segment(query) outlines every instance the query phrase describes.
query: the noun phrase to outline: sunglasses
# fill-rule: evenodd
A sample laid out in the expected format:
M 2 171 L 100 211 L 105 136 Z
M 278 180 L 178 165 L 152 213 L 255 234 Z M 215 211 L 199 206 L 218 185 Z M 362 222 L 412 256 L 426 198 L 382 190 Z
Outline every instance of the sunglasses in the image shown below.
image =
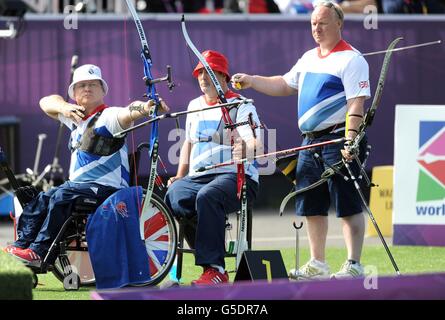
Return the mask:
M 341 9 L 332 2 L 330 1 L 318 1 L 314 6 L 314 8 L 318 6 L 323 6 L 329 8 L 333 8 L 338 18 L 342 21 L 344 20 L 344 14 Z

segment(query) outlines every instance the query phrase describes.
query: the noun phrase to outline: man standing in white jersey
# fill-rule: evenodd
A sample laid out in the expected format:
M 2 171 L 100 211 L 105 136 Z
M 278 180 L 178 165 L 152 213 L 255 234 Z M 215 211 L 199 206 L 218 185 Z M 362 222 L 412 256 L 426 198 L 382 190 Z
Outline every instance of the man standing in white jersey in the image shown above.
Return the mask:
M 363 56 L 343 39 L 341 33 L 344 15 L 340 7 L 332 2 L 325 1 L 317 4 L 311 16 L 312 35 L 318 47 L 308 51 L 303 55 L 289 72 L 282 76 L 264 77 L 239 73 L 232 76 L 234 86 L 242 89 L 251 88 L 263 93 L 274 96 L 298 95 L 298 125 L 304 136 L 303 146 L 344 136 L 350 139 L 355 137 L 364 112 L 364 100 L 370 97 L 369 78 L 369 67 Z M 344 237 L 348 254 L 347 260 L 339 271 L 331 276 L 338 278 L 362 276 L 364 271 L 360 261 L 364 237 L 365 224 L 360 199 L 351 181 L 347 182 L 336 174 L 325 184 L 296 196 L 296 214 L 306 217 L 311 258 L 300 270 L 291 270 L 290 277 L 297 279 L 321 278 L 329 276 L 330 270 L 325 258 L 325 250 L 328 225 L 327 217 L 331 199 L 339 217 L 342 219 Z M 340 144 L 299 152 L 296 172 L 297 190 L 308 186 L 320 179 L 322 173 L 326 168 L 326 164 L 331 165 L 340 161 L 343 157 L 349 162 L 352 157 Z M 364 155 L 365 138 L 361 146 L 360 155 Z M 349 126 L 345 134 L 345 121 L 347 115 Z M 322 159 L 313 157 L 315 151 Z
M 100 203 L 117 190 L 128 186 L 129 180 L 129 169 L 127 148 L 125 144 L 125 138 L 112 138 L 113 134 L 130 127 L 133 121 L 148 115 L 153 106 L 153 101 L 144 102 L 140 101 L 135 101 L 125 108 L 117 107 L 108 107 L 104 102 L 104 98 L 108 91 L 108 85 L 102 77 L 100 68 L 94 65 L 88 64 L 75 69 L 73 80 L 68 89 L 69 96 L 77 103 L 66 103 L 61 95 L 51 95 L 40 99 L 40 106 L 45 113 L 52 118 L 57 119 L 69 127 L 71 134 L 70 147 L 72 151 L 69 180 L 61 185 L 41 193 L 24 208 L 18 222 L 17 231 L 18 238 L 16 242 L 2 249 L 29 265 L 38 267 L 47 253 L 52 242 L 71 213 L 74 200 L 81 196 L 98 199 Z M 162 102 L 162 109 L 167 111 L 168 107 Z M 49 263 L 53 262 L 50 257 Z
M 176 176 L 169 180 L 169 187 L 166 197 L 166 202 L 176 217 L 197 220 L 196 230 L 186 231 L 186 239 L 190 246 L 195 249 L 195 264 L 203 267 L 204 271 L 200 278 L 192 282 L 193 285 L 211 285 L 225 283 L 229 280 L 225 267 L 225 215 L 240 210 L 240 201 L 237 196 L 237 166 L 233 165 L 218 168 L 198 173 L 198 168 L 232 160 L 245 158 L 246 154 L 251 155 L 262 146 L 256 137 L 260 137 L 259 128 L 254 129 L 256 134 L 248 125 L 238 126 L 235 131 L 238 136 L 232 150 L 230 135 L 230 130 L 224 129 L 225 125 L 222 119 L 222 112 L 220 108 L 209 110 L 188 114 L 186 121 L 186 138 L 181 148 L 179 164 Z M 228 83 L 230 79 L 227 58 L 217 51 L 207 50 L 202 54 L 214 72 L 228 102 L 232 102 L 244 98 L 228 89 Z M 218 104 L 218 94 L 210 78 L 200 61 L 193 71 L 193 76 L 197 78 L 203 95 L 189 102 L 188 110 L 196 110 Z M 248 204 L 255 199 L 258 191 L 258 172 L 255 163 L 245 163 Z M 230 109 L 229 114 L 233 123 L 247 122 L 250 113 L 254 122 L 258 124 L 259 120 L 254 106 L 249 103 Z

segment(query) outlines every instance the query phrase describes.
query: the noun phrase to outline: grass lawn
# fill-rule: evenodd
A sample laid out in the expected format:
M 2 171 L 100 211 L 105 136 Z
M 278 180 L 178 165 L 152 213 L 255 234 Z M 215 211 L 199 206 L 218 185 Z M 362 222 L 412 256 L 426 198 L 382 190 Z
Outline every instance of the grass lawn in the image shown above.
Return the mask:
M 389 247 L 402 274 L 422 273 L 441 272 L 445 272 L 445 248 L 439 247 L 420 247 L 399 246 L 395 247 Z M 90 299 L 90 292 L 96 289 L 93 287 L 83 287 L 78 291 L 72 291 L 68 292 L 63 289 L 63 284 L 56 279 L 51 273 L 44 275 L 39 275 L 39 285 L 33 291 L 33 299 L 38 300 L 86 300 Z M 366 266 L 373 266 L 373 270 L 377 269 L 379 275 L 395 275 L 395 272 L 383 246 L 369 246 L 364 248 L 362 259 L 362 263 Z M 184 255 L 183 277 L 182 281 L 184 285 L 189 285 L 191 281 L 198 277 L 201 273 L 201 268 L 195 266 L 193 256 L 189 254 Z M 346 249 L 338 248 L 328 248 L 327 253 L 327 261 L 331 268 L 331 272 L 336 272 L 340 267 L 344 261 L 346 256 Z M 295 250 L 291 248 L 282 250 L 281 251 L 287 271 L 295 267 Z M 308 249 L 302 249 L 300 256 L 300 264 L 305 263 L 309 256 Z M 226 261 L 228 271 L 234 270 L 234 259 L 229 257 Z M 232 282 L 236 273 L 229 273 Z

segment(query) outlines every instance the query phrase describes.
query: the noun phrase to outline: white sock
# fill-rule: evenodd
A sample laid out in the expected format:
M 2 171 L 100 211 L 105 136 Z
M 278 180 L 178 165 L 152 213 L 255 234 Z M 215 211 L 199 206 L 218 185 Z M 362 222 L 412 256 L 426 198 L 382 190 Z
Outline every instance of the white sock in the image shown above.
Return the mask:
M 326 264 L 327 263 L 316 259 L 312 259 L 313 262 L 318 265 L 322 265 L 325 266 Z
M 220 273 L 224 274 L 225 270 L 222 266 L 216 265 L 214 264 L 209 265 L 213 268 L 217 269 Z

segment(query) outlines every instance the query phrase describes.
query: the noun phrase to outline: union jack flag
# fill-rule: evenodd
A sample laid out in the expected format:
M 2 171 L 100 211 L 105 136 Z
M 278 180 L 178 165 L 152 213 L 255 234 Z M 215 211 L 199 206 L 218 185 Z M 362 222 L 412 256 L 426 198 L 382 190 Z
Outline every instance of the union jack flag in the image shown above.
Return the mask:
M 370 87 L 369 86 L 369 82 L 367 81 L 360 81 L 359 83 L 359 87 L 362 89 Z

